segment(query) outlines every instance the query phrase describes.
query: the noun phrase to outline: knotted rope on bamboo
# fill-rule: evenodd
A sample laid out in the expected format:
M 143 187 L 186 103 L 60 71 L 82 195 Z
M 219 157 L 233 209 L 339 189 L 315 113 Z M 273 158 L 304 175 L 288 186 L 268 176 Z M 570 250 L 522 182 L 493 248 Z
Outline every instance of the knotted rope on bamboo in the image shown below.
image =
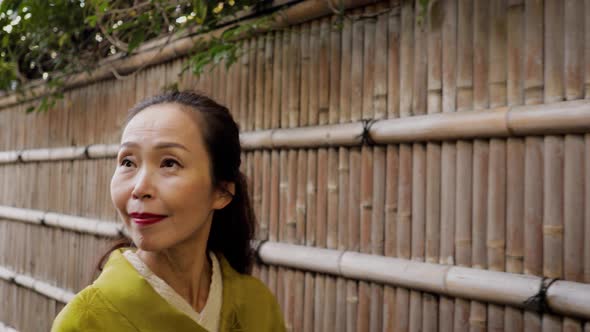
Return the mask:
M 360 139 L 361 145 L 373 146 L 377 144 L 373 139 L 372 140 L 370 129 L 371 131 L 371 126 L 378 120 L 374 119 L 362 119 L 361 121 L 363 128 L 363 132 L 355 138 Z
M 547 292 L 549 288 L 554 282 L 559 279 L 554 278 L 550 279 L 545 277 L 543 277 L 540 284 L 539 291 L 534 295 L 529 298 L 523 303 L 524 307 L 528 310 L 532 310 L 538 312 L 539 314 L 546 313 L 550 313 L 551 311 L 549 306 L 547 302 Z M 545 281 L 549 279 L 550 280 L 547 284 Z
M 382 120 L 367 119 L 357 122 L 296 128 L 264 130 L 240 133 L 240 139 L 244 150 L 294 148 L 344 147 L 350 146 L 423 142 L 468 139 L 536 135 L 590 133 L 590 100 L 577 100 L 550 104 L 503 107 L 479 111 L 469 111 L 442 113 Z M 82 147 L 65 147 L 45 149 L 37 149 L 0 152 L 0 164 L 9 163 L 58 160 L 66 160 L 104 158 L 111 158 L 116 156 L 119 148 L 119 144 L 93 144 Z
M 440 264 L 429 263 L 342 250 L 320 248 L 266 241 L 251 244 L 264 264 L 276 265 L 319 273 L 329 274 L 345 278 L 386 284 L 436 294 L 533 309 L 525 304 L 526 299 L 539 297 L 539 283 L 542 279 L 536 276 Z M 590 284 L 558 280 L 547 284 L 542 290 L 541 300 L 532 300 L 528 303 L 544 303 L 553 312 L 568 316 L 590 319 Z M 41 227 L 55 227 L 112 237 L 118 236 L 119 223 L 111 222 L 99 222 L 110 229 L 108 234 L 99 228 L 88 227 L 87 223 L 90 219 L 40 211 L 0 206 L 0 218 L 37 224 Z M 36 282 L 29 276 L 18 276 L 6 268 L 0 268 L 0 278 L 8 281 L 12 280 L 21 286 L 31 288 L 43 294 L 52 294 L 57 297 L 65 294 Z M 58 217 L 58 222 L 48 222 L 44 226 L 38 221 L 45 216 L 48 221 Z M 86 223 L 86 225 L 76 225 L 76 223 Z

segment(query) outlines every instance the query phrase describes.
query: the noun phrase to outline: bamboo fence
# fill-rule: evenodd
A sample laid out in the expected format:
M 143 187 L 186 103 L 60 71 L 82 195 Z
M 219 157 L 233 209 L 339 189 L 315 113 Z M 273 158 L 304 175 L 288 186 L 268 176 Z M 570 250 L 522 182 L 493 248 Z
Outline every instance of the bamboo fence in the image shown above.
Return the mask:
M 70 298 L 94 279 L 93 265 L 110 239 L 123 231 L 111 203 L 108 189 L 126 110 L 139 100 L 159 92 L 166 85 L 179 79 L 181 88 L 199 90 L 228 106 L 241 128 L 242 160 L 258 222 L 259 257 L 254 272 L 276 295 L 290 331 L 590 331 L 590 141 L 590 3 L 586 0 L 434 0 L 422 18 L 418 0 L 344 1 L 345 17 L 332 13 L 339 1 L 302 1 L 286 5 L 273 28 L 243 42 L 247 53 L 229 69 L 220 66 L 200 77 L 178 73 L 195 37 L 181 36 L 159 53 L 155 41 L 127 59 L 111 58 L 95 72 L 71 77 L 64 99 L 45 114 L 25 114 L 29 101 L 19 101 L 13 94 L 0 97 L 0 331 L 44 331 Z M 522 302 L 537 292 L 544 278 L 557 278 L 546 294 L 550 311 L 538 311 Z M 113 80 L 111 68 L 127 73 L 143 65 L 147 67 L 125 80 Z

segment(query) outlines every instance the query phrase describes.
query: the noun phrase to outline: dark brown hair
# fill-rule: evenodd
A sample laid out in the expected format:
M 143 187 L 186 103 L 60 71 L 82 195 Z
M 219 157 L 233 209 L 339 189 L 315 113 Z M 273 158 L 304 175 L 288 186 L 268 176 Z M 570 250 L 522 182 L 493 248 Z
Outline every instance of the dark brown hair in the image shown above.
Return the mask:
M 198 113 L 197 122 L 203 132 L 203 138 L 210 160 L 210 166 L 213 186 L 222 189 L 221 182 L 233 182 L 235 186 L 235 193 L 230 203 L 222 209 L 214 211 L 211 229 L 206 249 L 223 255 L 236 271 L 243 274 L 249 274 L 254 260 L 254 254 L 251 244 L 255 231 L 256 222 L 249 195 L 245 175 L 239 170 L 241 162 L 241 148 L 239 138 L 239 128 L 228 109 L 210 98 L 198 93 L 189 91 L 169 92 L 146 99 L 129 110 L 127 122 L 140 112 L 150 106 L 161 104 L 177 104 Z M 119 248 L 132 245 L 132 241 L 128 238 L 122 236 L 114 242 L 100 260 L 97 269 L 102 271 L 102 265 L 111 252 Z

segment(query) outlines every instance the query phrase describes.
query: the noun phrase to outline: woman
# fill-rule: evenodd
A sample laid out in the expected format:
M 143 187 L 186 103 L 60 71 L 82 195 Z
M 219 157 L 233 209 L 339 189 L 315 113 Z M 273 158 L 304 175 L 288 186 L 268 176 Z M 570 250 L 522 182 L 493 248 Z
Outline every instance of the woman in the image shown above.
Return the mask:
M 52 332 L 77 331 L 284 331 L 284 324 L 277 301 L 263 283 L 249 275 L 253 261 L 253 253 L 250 245 L 254 232 L 255 221 L 243 174 L 239 171 L 241 151 L 237 126 L 228 110 L 207 97 L 190 92 L 174 92 L 148 99 L 131 109 L 117 158 L 117 167 L 111 180 L 111 198 L 132 240 L 133 246 L 114 249 L 97 280 L 78 294 L 59 314 L 53 323 Z

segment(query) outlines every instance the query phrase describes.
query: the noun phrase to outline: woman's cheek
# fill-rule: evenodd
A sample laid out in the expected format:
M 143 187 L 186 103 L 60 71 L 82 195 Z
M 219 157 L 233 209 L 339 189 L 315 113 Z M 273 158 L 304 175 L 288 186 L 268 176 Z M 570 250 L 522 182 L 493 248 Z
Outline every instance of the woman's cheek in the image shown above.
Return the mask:
M 127 196 L 126 193 L 129 190 L 126 190 L 124 182 L 122 182 L 119 176 L 115 175 L 111 182 L 111 198 L 114 205 L 116 209 L 123 213 L 126 209 Z

